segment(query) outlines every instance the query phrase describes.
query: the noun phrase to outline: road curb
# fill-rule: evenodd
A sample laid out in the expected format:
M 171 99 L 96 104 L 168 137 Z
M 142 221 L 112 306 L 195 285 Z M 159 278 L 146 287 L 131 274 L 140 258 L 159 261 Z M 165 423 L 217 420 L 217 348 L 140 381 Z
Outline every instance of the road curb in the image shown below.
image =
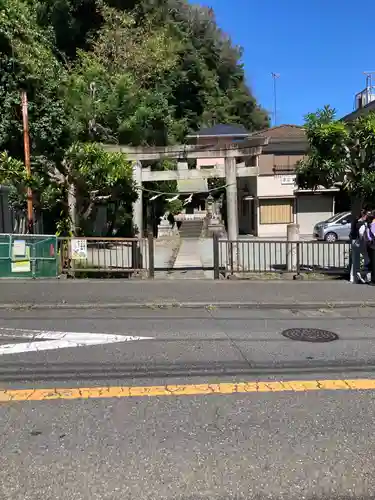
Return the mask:
M 197 302 L 187 301 L 167 301 L 143 302 L 91 303 L 81 303 L 77 304 L 63 302 L 59 303 L 20 303 L 0 304 L 0 310 L 40 310 L 63 309 L 75 310 L 92 309 L 170 309 L 178 308 L 197 309 L 213 309 L 217 308 L 226 309 L 240 309 L 259 310 L 282 309 L 302 310 L 309 309 L 335 309 L 375 307 L 375 301 L 343 301 L 321 302 L 308 302 L 288 303 L 266 302 L 262 303 L 252 302 L 234 302 L 222 301 L 218 302 L 212 301 Z

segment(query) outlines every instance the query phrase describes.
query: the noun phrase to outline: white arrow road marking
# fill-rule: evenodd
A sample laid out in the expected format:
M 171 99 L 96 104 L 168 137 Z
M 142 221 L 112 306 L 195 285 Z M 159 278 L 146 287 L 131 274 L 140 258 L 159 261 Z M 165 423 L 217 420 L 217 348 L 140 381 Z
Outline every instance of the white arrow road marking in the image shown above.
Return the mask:
M 132 341 L 153 339 L 153 337 L 130 336 L 113 334 L 72 332 L 65 332 L 21 329 L 0 328 L 0 337 L 23 337 L 31 340 L 30 342 L 0 345 L 0 355 L 11 354 L 17 354 L 27 352 L 38 352 L 43 350 L 47 350 L 87 346 Z M 38 343 L 38 339 L 43 341 Z

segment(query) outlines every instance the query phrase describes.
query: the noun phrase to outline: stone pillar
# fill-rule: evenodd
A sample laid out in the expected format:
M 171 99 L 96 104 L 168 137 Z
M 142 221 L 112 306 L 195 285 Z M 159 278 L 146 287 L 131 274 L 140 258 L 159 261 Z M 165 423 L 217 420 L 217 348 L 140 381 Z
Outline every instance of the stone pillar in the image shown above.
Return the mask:
M 227 214 L 228 236 L 228 240 L 236 241 L 238 238 L 238 212 L 237 189 L 237 181 L 236 158 L 232 157 L 225 157 L 225 175 L 227 187 L 226 186 L 227 204 Z
M 232 274 L 238 271 L 239 256 L 238 251 L 238 246 L 237 242 L 238 238 L 238 210 L 237 187 L 237 179 L 236 158 L 229 157 L 225 157 L 225 176 L 226 180 L 227 214 L 227 225 L 228 229 L 227 231 L 228 241 L 230 241 L 227 252 L 227 266 L 231 271 Z
M 142 180 L 142 163 L 138 160 L 133 163 L 133 180 L 135 183 L 137 188 L 137 192 L 138 198 L 133 204 L 133 225 L 138 232 L 138 237 L 143 237 L 143 203 Z
M 289 224 L 287 227 L 287 272 L 293 272 L 297 271 L 298 247 L 297 243 L 299 240 L 300 233 L 299 232 L 299 224 Z

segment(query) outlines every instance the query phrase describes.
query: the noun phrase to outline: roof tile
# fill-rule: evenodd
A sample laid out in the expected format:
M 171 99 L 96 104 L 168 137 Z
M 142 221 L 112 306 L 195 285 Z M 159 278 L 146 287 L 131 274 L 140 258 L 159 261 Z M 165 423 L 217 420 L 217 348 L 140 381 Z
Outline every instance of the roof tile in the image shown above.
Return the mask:
M 253 133 L 252 136 L 262 136 L 269 137 L 272 139 L 288 139 L 301 140 L 305 139 L 305 131 L 303 127 L 298 125 L 286 124 L 276 126 Z

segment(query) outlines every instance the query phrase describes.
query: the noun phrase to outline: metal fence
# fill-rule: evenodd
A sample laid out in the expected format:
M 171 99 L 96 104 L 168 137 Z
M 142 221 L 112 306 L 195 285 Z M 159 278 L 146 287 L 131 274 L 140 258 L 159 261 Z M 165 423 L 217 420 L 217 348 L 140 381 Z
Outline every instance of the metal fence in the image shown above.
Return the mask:
M 0 278 L 52 278 L 57 276 L 58 272 L 57 245 L 57 237 L 50 235 L 0 234 Z
M 153 277 L 153 244 L 152 238 L 147 239 L 129 238 L 113 238 L 83 237 L 81 238 L 59 238 L 60 273 L 75 277 L 122 277 L 127 278 L 139 273 L 144 272 L 149 277 Z
M 55 277 L 58 273 L 77 278 L 120 278 L 143 277 L 154 278 L 156 271 L 165 271 L 164 267 L 160 267 L 161 261 L 160 247 L 156 246 L 152 234 L 147 238 L 105 238 L 93 237 L 71 238 L 57 238 L 53 236 L 33 235 L 16 235 L 2 234 L 0 238 L 0 277 Z M 348 272 L 350 259 L 350 244 L 345 242 L 332 243 L 313 241 L 307 241 L 243 240 L 234 241 L 222 240 L 214 235 L 212 244 L 208 239 L 198 248 L 202 265 L 200 269 L 213 271 L 213 277 L 218 280 L 221 274 L 242 275 L 268 273 L 292 273 L 296 275 L 310 273 L 333 275 L 343 275 Z
M 346 242 L 339 242 L 331 243 L 316 241 L 300 241 L 296 242 L 280 241 L 241 240 L 237 241 L 218 240 L 214 238 L 213 250 L 214 254 L 214 276 L 217 280 L 221 272 L 232 274 L 259 273 L 283 273 L 288 272 L 297 274 L 308 273 L 318 273 L 335 275 L 342 275 L 348 273 L 350 254 L 350 244 Z
M 26 213 L 19 211 L 15 211 L 12 207 L 9 210 L 9 219 L 11 227 L 12 232 L 16 234 L 28 234 L 28 222 Z M 43 235 L 44 231 L 43 214 L 38 216 L 34 213 L 33 230 L 33 234 L 38 234 Z

